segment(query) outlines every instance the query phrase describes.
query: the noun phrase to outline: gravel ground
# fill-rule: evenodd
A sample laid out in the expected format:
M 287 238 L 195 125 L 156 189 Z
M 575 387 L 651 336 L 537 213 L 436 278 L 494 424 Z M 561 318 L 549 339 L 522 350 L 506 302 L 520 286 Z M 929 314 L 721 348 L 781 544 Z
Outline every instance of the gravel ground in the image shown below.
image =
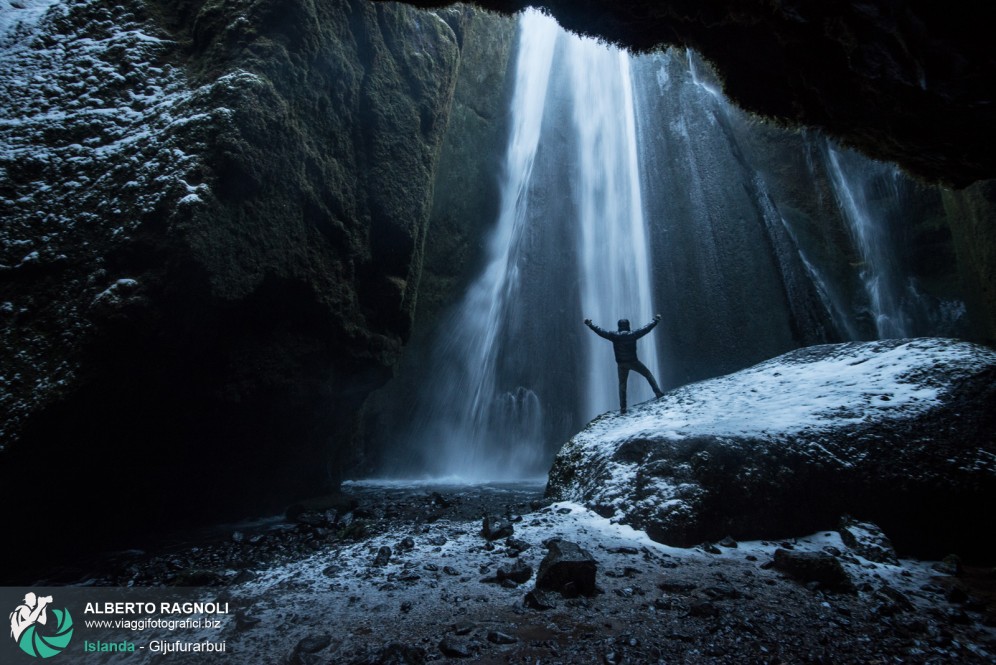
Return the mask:
M 954 561 L 928 562 L 900 559 L 897 564 L 870 562 L 849 549 L 835 530 L 774 542 L 725 542 L 687 549 L 669 548 L 626 526 L 614 524 L 576 504 L 544 502 L 541 485 L 439 488 L 352 484 L 344 497 L 313 501 L 288 510 L 288 517 L 224 530 L 224 538 L 183 545 L 154 554 L 137 552 L 105 561 L 105 570 L 86 579 L 86 585 L 205 585 L 238 610 L 222 629 L 228 652 L 211 660 L 202 655 L 168 654 L 171 663 L 419 663 L 451 659 L 485 663 L 990 663 L 996 658 L 996 581 L 991 570 L 966 568 L 956 574 Z M 544 544 L 556 538 L 580 544 L 597 562 L 596 591 L 591 596 L 538 595 L 553 607 L 534 610 L 525 602 L 547 550 Z M 839 579 L 774 563 L 778 551 L 781 562 L 806 553 L 846 575 Z M 510 524 L 515 533 L 488 540 L 481 534 L 484 514 L 497 516 L 500 525 Z M 518 562 L 518 572 L 530 568 L 529 580 L 497 582 L 499 568 L 509 573 Z M 127 663 L 143 662 L 140 654 L 130 654 Z

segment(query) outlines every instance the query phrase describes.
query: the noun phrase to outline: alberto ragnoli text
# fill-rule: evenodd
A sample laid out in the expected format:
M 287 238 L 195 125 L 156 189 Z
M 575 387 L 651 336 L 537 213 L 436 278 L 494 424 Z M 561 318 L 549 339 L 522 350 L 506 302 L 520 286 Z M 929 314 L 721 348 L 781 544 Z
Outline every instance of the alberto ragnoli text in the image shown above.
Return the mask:
M 143 615 L 143 618 L 121 618 L 102 621 L 99 626 L 104 628 L 129 629 L 135 631 L 154 629 L 220 628 L 224 616 L 229 614 L 229 604 L 214 602 L 114 602 L 95 603 L 86 603 L 84 614 L 105 616 L 130 616 Z M 145 648 L 154 653 L 189 652 L 204 652 L 221 653 L 227 651 L 226 641 L 192 641 L 177 639 L 168 640 L 156 639 L 148 642 Z M 134 652 L 137 644 L 131 640 L 114 641 L 86 640 L 83 645 L 84 652 Z M 154 614 L 165 615 L 171 618 L 149 617 Z

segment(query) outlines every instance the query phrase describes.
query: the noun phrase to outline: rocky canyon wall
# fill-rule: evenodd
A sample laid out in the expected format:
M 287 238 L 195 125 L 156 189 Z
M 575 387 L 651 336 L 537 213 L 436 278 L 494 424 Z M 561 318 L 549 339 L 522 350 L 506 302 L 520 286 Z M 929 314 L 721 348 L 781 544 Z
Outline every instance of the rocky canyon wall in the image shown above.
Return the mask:
M 365 395 L 385 382 L 412 327 L 437 161 L 451 106 L 463 35 L 473 13 L 459 8 L 435 13 L 357 0 L 319 1 L 60 2 L 3 4 L 0 147 L 0 213 L 3 218 L 0 274 L 2 442 L 0 482 L 6 491 L 37 494 L 37 482 L 46 479 L 38 508 L 79 497 L 92 514 L 109 514 L 119 525 L 203 519 L 280 507 L 290 496 L 331 488 L 355 455 L 344 443 Z M 80 523 L 77 545 L 88 541 Z

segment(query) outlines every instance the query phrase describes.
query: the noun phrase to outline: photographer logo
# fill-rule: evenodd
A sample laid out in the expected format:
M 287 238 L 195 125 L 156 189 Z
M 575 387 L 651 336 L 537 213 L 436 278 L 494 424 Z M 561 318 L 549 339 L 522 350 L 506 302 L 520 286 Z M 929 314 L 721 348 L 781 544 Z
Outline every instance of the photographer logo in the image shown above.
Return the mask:
M 49 658 L 59 654 L 68 646 L 73 636 L 73 621 L 68 609 L 49 608 L 53 601 L 53 596 L 38 597 L 35 593 L 29 592 L 24 597 L 24 601 L 10 615 L 11 637 L 22 651 L 33 657 Z M 48 620 L 50 611 L 53 621 Z

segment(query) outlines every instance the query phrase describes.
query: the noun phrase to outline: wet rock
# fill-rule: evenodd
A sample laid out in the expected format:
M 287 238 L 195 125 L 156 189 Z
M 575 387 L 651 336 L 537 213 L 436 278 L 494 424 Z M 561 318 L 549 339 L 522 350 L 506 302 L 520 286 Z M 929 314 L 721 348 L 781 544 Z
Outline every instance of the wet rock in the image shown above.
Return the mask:
M 508 537 L 505 542 L 506 547 L 509 551 L 510 556 L 514 553 L 516 555 L 529 549 L 532 546 L 527 542 L 516 538 Z
M 533 576 L 533 568 L 520 559 L 515 562 L 511 567 L 499 567 L 496 574 L 497 579 L 500 583 L 505 580 L 510 580 L 516 585 L 525 583 Z
M 699 545 L 699 549 L 707 553 L 712 554 L 721 554 L 722 552 L 717 546 L 709 542 L 706 542 Z
M 448 565 L 443 567 L 443 572 L 446 574 L 452 576 L 458 576 L 461 574 L 456 569 Z
M 553 540 L 548 543 L 548 552 L 541 563 L 536 578 L 536 588 L 570 594 L 593 595 L 596 589 L 595 585 L 597 564 L 591 554 L 572 541 Z
M 413 647 L 398 643 L 392 643 L 387 646 L 378 654 L 374 657 L 368 660 L 362 661 L 362 665 L 422 665 L 426 662 L 427 656 L 425 650 L 419 647 Z
M 524 603 L 526 607 L 536 610 L 544 610 L 556 608 L 556 603 L 555 596 L 551 593 L 538 589 L 534 589 L 526 594 L 524 598 Z
M 389 563 L 392 553 L 391 547 L 386 546 L 381 546 L 378 551 L 372 565 L 377 566 L 385 566 Z
M 452 632 L 457 635 L 462 636 L 466 636 L 473 632 L 477 625 L 468 621 L 462 621 L 452 626 Z
M 415 543 L 413 537 L 407 536 L 400 541 L 396 546 L 398 551 L 410 551 L 415 548 Z
M 708 600 L 699 598 L 693 601 L 689 607 L 689 615 L 696 617 L 714 617 L 719 615 L 719 609 L 714 603 Z
M 467 641 L 451 637 L 446 637 L 439 642 L 438 647 L 441 653 L 445 656 L 451 658 L 470 658 L 473 654 L 472 649 Z
M 721 540 L 718 544 L 723 547 L 730 548 L 737 548 L 738 544 L 736 540 L 729 536 L 727 536 Z
M 287 659 L 287 665 L 313 665 L 319 662 L 318 657 L 314 654 L 330 646 L 332 639 L 330 634 L 324 634 L 323 635 L 311 636 L 304 638 L 298 642 Z
M 230 538 L 232 542 L 236 544 L 242 544 L 245 540 L 245 536 L 243 532 L 237 530 L 233 531 Z
M 426 542 L 430 545 L 439 547 L 446 544 L 447 540 L 446 536 L 439 534 L 435 534 L 427 538 Z
M 898 565 L 899 562 L 891 542 L 878 526 L 869 522 L 860 522 L 848 516 L 844 516 L 838 529 L 841 539 L 845 545 L 858 555 L 870 561 L 894 565 Z
M 497 631 L 489 631 L 487 635 L 487 640 L 492 643 L 504 645 L 513 644 L 518 642 L 518 639 L 505 633 Z
M 241 611 L 237 611 L 235 617 L 236 630 L 241 632 L 242 631 L 248 630 L 253 628 L 260 624 L 261 620 L 259 618 L 248 615 Z
M 511 522 L 505 518 L 490 516 L 483 517 L 482 534 L 486 540 L 491 541 L 511 537 L 514 532 L 514 528 Z
M 774 552 L 773 567 L 787 574 L 803 584 L 816 583 L 820 587 L 830 591 L 854 593 L 855 589 L 854 583 L 838 559 L 822 552 L 806 552 L 790 551 L 780 548 Z

